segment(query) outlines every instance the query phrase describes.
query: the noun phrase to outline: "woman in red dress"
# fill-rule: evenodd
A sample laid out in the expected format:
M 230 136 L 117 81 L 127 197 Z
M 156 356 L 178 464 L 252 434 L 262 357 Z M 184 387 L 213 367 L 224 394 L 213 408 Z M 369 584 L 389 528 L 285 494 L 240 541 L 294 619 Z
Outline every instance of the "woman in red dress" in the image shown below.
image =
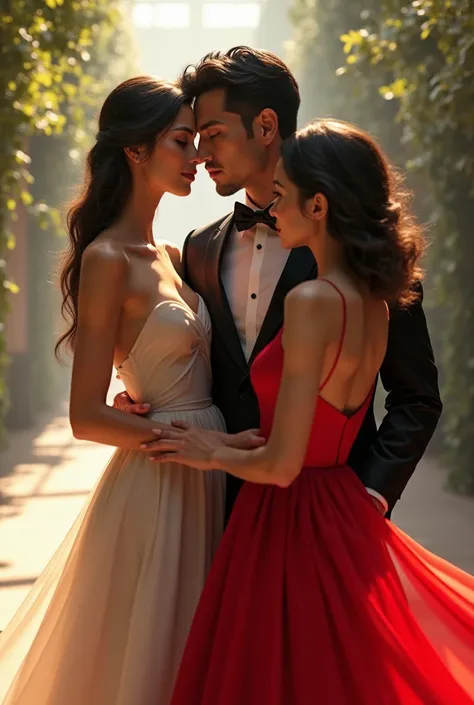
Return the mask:
M 383 498 L 372 497 L 346 462 L 372 397 L 387 345 L 389 304 L 407 305 L 414 299 L 423 237 L 407 210 L 396 176 L 373 139 L 353 126 L 328 119 L 310 124 L 285 143 L 275 177 L 275 202 L 272 210 L 284 247 L 310 246 L 318 264 L 319 279 L 301 284 L 287 295 L 284 328 L 255 360 L 251 374 L 261 411 L 261 432 L 269 442 L 254 451 L 227 448 L 216 435 L 182 425 L 160 441 L 164 459 L 208 470 L 221 469 L 247 480 L 240 493 L 198 607 L 177 680 L 172 705 L 466 705 L 474 703 L 474 578 L 425 550 L 383 517 Z

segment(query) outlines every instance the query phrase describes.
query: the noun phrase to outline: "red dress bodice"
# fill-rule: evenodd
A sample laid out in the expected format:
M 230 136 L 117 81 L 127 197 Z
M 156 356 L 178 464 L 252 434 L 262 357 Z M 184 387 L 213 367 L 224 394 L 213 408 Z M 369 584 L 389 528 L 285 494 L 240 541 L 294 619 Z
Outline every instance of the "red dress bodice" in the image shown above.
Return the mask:
M 303 467 L 324 467 L 345 466 L 351 450 L 372 399 L 375 383 L 365 401 L 358 410 L 349 414 L 339 410 L 319 395 L 316 401 L 314 419 Z M 260 412 L 260 426 L 262 434 L 267 439 L 270 435 L 283 371 L 284 353 L 282 342 L 283 329 L 255 359 L 251 371 L 251 380 L 258 399 Z M 335 370 L 341 352 L 345 334 L 347 313 L 345 300 L 341 292 L 331 282 L 327 282 L 340 293 L 343 306 L 343 325 L 338 353 L 330 371 L 320 388 L 321 393 Z

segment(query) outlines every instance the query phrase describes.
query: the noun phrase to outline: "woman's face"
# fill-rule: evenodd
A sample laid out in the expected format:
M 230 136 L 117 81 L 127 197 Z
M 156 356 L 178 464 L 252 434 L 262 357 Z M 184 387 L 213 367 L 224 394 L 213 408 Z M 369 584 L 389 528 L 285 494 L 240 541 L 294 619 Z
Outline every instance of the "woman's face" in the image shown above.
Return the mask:
M 145 179 L 154 192 L 169 193 L 178 196 L 186 196 L 190 194 L 193 181 L 195 177 L 198 160 L 194 142 L 196 134 L 194 113 L 190 105 L 183 105 L 180 110 L 174 123 L 158 140 L 149 158 L 143 163 Z
M 302 212 L 299 190 L 290 180 L 286 173 L 281 158 L 276 167 L 274 181 L 274 202 L 270 212 L 276 219 L 277 230 L 284 248 L 288 249 L 308 245 L 314 235 L 314 222 L 309 214 L 312 198 L 304 207 L 305 213 Z

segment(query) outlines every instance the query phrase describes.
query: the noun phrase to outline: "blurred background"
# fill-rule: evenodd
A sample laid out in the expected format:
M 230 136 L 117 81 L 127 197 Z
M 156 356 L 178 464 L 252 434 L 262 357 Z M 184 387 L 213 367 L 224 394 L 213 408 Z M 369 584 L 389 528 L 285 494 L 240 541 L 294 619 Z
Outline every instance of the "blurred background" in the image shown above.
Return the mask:
M 58 253 L 65 245 L 63 212 L 81 178 L 84 157 L 96 131 L 96 114 L 109 90 L 123 79 L 142 72 L 172 79 L 208 51 L 244 44 L 273 51 L 289 64 L 300 82 L 302 94 L 301 124 L 316 116 L 330 115 L 356 122 L 376 135 L 394 162 L 406 171 L 408 184 L 415 191 L 415 211 L 429 228 L 431 245 L 428 252 L 425 305 L 440 372 L 445 411 L 438 430 L 395 515 L 395 520 L 424 544 L 474 573 L 474 239 L 472 233 L 474 218 L 474 12 L 471 0 L 266 0 L 137 2 L 126 0 L 2 0 L 0 14 L 0 629 L 29 587 L 83 504 L 112 450 L 72 440 L 67 417 L 69 365 L 59 366 L 51 353 L 60 324 L 55 268 Z M 230 210 L 236 198 L 224 199 L 215 194 L 213 184 L 201 170 L 188 200 L 165 196 L 156 218 L 156 236 L 181 244 L 188 232 Z M 383 415 L 384 390 L 378 390 L 378 411 Z M 121 386 L 112 380 L 111 395 Z

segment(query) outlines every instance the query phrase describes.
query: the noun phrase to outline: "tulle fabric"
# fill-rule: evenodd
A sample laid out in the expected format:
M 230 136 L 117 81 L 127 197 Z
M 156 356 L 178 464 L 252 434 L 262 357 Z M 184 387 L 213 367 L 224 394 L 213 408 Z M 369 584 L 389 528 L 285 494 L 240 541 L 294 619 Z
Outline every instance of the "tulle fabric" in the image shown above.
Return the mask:
M 145 454 L 132 451 L 117 451 L 106 468 L 88 502 L 46 569 L 37 581 L 12 621 L 0 636 L 0 703 L 6 705 L 167 705 L 196 605 L 223 529 L 224 479 L 220 473 L 202 473 L 179 465 L 150 463 Z M 199 427 L 224 429 L 222 418 L 215 406 L 202 409 L 153 414 L 159 422 L 180 418 Z
M 358 410 L 348 415 L 318 396 L 302 474 L 287 488 L 246 483 L 239 494 L 193 622 L 171 705 L 474 705 L 474 578 L 427 552 L 382 517 L 354 471 L 347 466 L 348 458 L 372 399 L 372 392 Z M 270 436 L 284 363 L 283 329 L 254 360 L 250 376 L 259 401 L 262 434 Z M 343 312 L 340 347 L 320 393 L 336 368 L 344 344 L 347 316 L 345 297 L 334 283 L 327 281 L 340 295 Z
M 306 468 L 289 489 L 246 484 L 241 491 L 198 608 L 179 674 L 172 705 L 308 705 L 470 705 L 474 702 L 474 578 L 426 551 L 381 516 L 351 468 Z

